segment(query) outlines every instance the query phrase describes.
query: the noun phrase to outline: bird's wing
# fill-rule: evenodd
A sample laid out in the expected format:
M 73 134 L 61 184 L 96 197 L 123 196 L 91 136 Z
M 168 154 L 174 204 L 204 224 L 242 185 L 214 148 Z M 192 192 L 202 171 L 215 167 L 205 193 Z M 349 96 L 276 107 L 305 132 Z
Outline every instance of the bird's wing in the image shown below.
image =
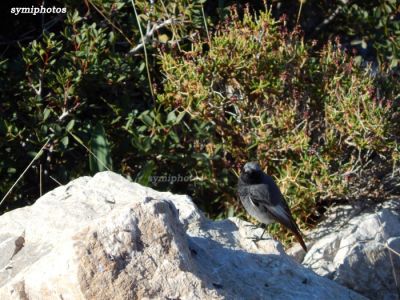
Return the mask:
M 250 193 L 249 197 L 253 204 L 263 211 L 267 213 L 273 217 L 277 221 L 292 231 L 303 248 L 307 253 L 307 248 L 301 235 L 300 230 L 297 225 L 292 216 L 289 208 L 287 204 L 279 190 L 276 190 L 277 187 L 276 184 L 272 186 L 269 184 L 260 184 L 252 185 L 248 192 Z
M 255 184 L 257 185 L 252 185 L 250 189 L 249 188 L 250 197 L 249 197 L 253 204 L 260 209 L 267 212 L 273 216 L 277 221 L 282 222 L 284 226 L 291 227 L 289 224 L 293 220 L 289 209 L 282 195 L 275 192 L 271 190 L 268 184 Z

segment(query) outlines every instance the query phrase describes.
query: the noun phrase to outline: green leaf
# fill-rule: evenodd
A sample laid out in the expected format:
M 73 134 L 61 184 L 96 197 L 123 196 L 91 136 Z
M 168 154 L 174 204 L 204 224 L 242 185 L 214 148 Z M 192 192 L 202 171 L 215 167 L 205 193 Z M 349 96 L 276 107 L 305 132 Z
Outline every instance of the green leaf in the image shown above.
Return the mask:
M 151 117 L 148 115 L 147 111 L 143 113 L 142 113 L 139 118 L 144 124 L 150 127 L 153 125 L 153 121 Z
M 62 131 L 62 129 L 60 125 L 58 124 L 53 124 L 52 129 L 53 127 L 54 132 L 56 135 L 60 135 Z
M 28 156 L 33 158 L 34 157 L 37 155 L 37 152 L 33 151 L 28 151 L 27 154 Z
M 60 142 L 62 146 L 63 150 L 67 149 L 69 143 L 69 139 L 68 136 L 66 136 L 62 138 Z
M 136 178 L 136 182 L 143 185 L 148 186 L 150 182 L 151 176 L 152 173 L 155 168 L 155 164 L 154 161 L 147 161 L 144 166 L 137 176 Z
M 73 129 L 75 122 L 75 120 L 73 119 L 71 120 L 70 120 L 66 127 L 66 131 L 71 131 Z
M 103 171 L 112 169 L 112 163 L 109 144 L 106 135 L 104 128 L 101 124 L 97 124 L 93 129 L 91 133 L 91 138 L 89 144 L 89 148 L 92 152 L 89 156 L 89 167 L 92 174 Z
M 11 167 L 7 169 L 7 173 L 10 174 L 15 174 L 16 173 L 16 169 L 12 167 Z
M 0 122 L 0 133 L 1 135 L 5 135 L 7 131 L 8 126 L 7 125 L 5 121 L 6 120 L 1 119 Z
M 161 43 L 167 43 L 169 39 L 168 35 L 164 34 L 160 34 L 158 37 L 158 38 Z
M 117 10 L 119 10 L 124 7 L 125 3 L 122 2 L 118 2 L 114 4 Z
M 176 119 L 176 116 L 174 111 L 170 111 L 172 112 L 168 113 L 167 118 L 167 123 L 174 123 Z
M 46 121 L 50 114 L 51 110 L 47 108 L 45 108 L 43 114 L 43 121 Z
M 177 144 L 179 144 L 180 141 L 178 136 L 174 131 L 170 131 L 170 134 L 169 134 L 172 140 Z

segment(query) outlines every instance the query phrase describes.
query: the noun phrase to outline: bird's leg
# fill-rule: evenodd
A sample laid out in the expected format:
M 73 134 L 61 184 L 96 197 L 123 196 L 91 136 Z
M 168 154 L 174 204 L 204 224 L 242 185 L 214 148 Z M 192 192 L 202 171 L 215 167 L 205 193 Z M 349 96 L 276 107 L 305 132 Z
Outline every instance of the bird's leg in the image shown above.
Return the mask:
M 260 225 L 254 227 L 258 228 L 259 227 L 263 228 L 263 232 L 262 232 L 261 236 L 258 237 L 254 236 L 252 238 L 248 238 L 253 240 L 253 242 L 256 242 L 262 240 L 266 240 L 269 238 L 263 238 L 264 235 L 267 230 L 267 225 L 263 224 L 258 224 Z
M 265 226 L 263 229 L 263 232 L 259 238 L 261 240 L 262 240 L 265 233 L 267 229 Z
M 263 238 L 264 235 L 267 230 L 267 228 L 268 226 L 264 224 L 260 224 L 260 227 L 263 228 L 263 232 L 262 232 L 261 236 L 260 236 L 257 238 L 253 239 L 253 241 L 255 241 L 266 240 L 269 238 Z

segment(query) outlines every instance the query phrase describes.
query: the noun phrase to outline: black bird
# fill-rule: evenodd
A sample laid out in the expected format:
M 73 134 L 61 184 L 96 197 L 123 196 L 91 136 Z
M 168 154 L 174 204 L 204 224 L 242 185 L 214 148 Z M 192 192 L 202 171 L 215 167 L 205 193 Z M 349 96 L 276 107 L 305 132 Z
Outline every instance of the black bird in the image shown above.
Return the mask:
M 279 188 L 273 179 L 273 178 L 263 172 L 257 162 L 248 162 L 245 165 L 239 178 L 238 189 L 238 195 L 248 214 L 258 220 L 258 221 L 267 225 L 277 222 L 289 229 L 293 233 L 305 252 L 307 252 L 307 248 L 305 244 L 300 231 L 292 216 L 289 208 Z

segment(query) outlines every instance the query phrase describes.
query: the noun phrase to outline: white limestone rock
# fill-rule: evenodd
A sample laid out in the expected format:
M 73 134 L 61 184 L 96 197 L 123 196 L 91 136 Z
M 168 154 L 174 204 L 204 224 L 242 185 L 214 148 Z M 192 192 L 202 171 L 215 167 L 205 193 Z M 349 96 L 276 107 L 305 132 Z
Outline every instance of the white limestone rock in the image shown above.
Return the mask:
M 319 274 L 356 291 L 371 299 L 399 299 L 400 289 L 400 201 L 392 200 L 375 206 L 373 208 L 362 205 L 337 207 L 331 212 L 329 217 L 326 221 L 319 225 L 317 229 L 309 235 L 314 242 L 304 259 L 303 264 Z
M 269 239 L 254 243 L 249 237 L 260 234 L 261 229 L 253 230 L 247 223 L 235 218 L 214 222 L 204 217 L 187 196 L 155 191 L 131 182 L 112 172 L 101 172 L 92 177 L 79 178 L 44 195 L 34 205 L 12 211 L 0 216 L 0 299 L 94 299 L 98 300 L 105 299 L 364 299 L 362 296 L 306 269 L 285 254 L 279 242 Z

